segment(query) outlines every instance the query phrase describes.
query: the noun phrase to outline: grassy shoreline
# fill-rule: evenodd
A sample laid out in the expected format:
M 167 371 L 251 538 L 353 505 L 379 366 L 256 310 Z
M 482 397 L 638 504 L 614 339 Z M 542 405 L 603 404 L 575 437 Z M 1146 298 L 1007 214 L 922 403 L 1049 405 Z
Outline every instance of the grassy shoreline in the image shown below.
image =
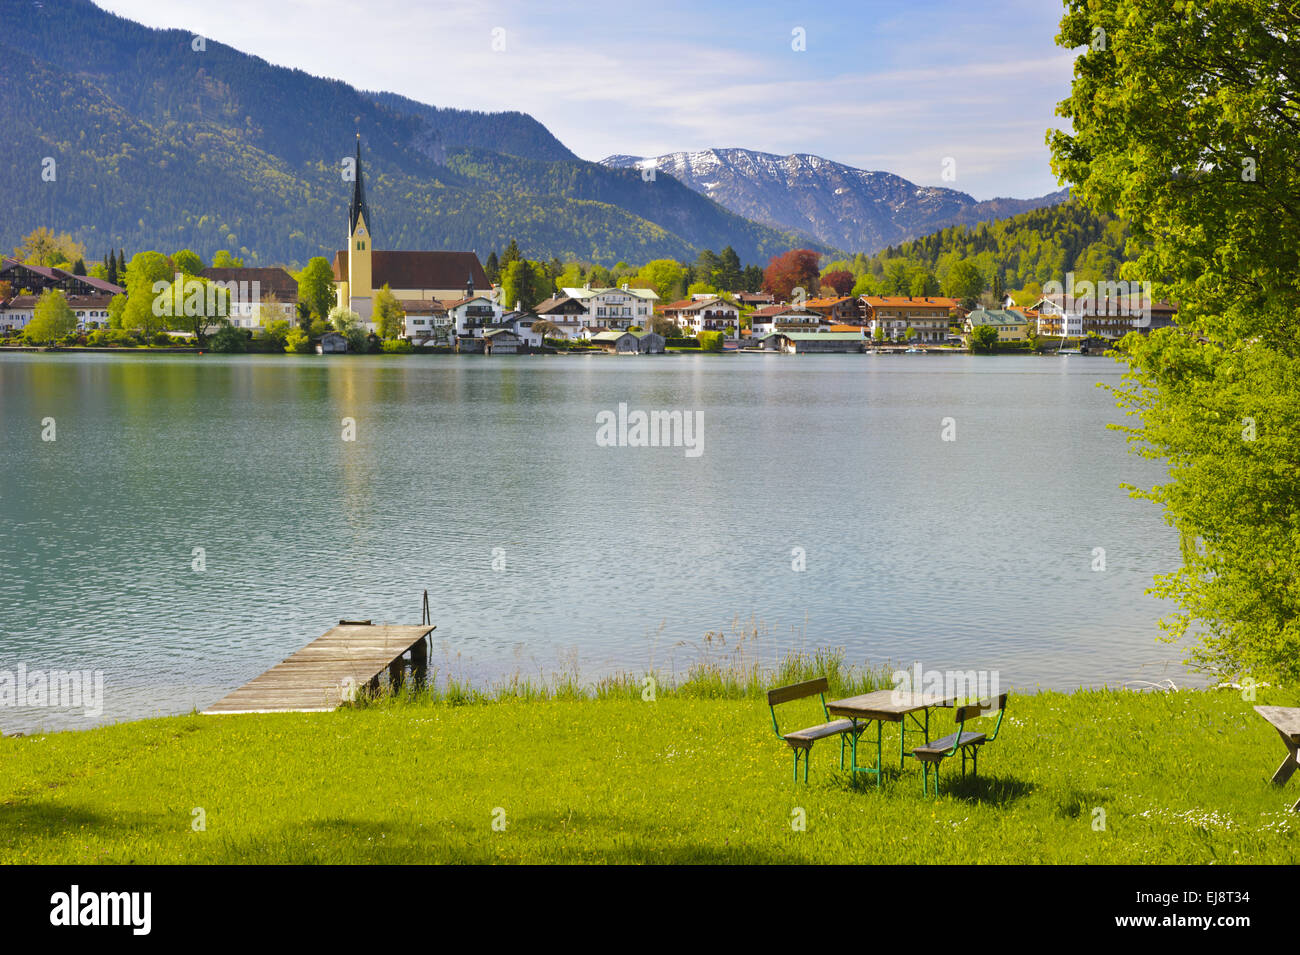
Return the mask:
M 1300 816 L 1289 811 L 1296 794 L 1267 782 L 1284 752 L 1273 731 L 1250 709 L 1255 702 L 1295 706 L 1296 695 L 1265 688 L 1253 702 L 1230 690 L 1141 693 L 1100 689 L 1012 696 L 1002 734 L 984 753 L 978 782 L 945 767 L 945 795 L 925 800 L 915 764 L 888 772 L 883 790 L 838 770 L 838 745 L 827 741 L 814 748 L 809 785 L 791 783 L 789 750 L 774 736 L 762 691 L 774 681 L 758 672 L 709 666 L 644 700 L 644 681 L 623 676 L 594 687 L 514 682 L 485 693 L 451 680 L 436 691 L 385 697 L 330 713 L 146 719 L 83 731 L 0 739 L 0 863 L 666 862 L 1019 863 L 1295 863 Z M 832 653 L 788 662 L 775 683 L 822 669 L 838 694 L 882 685 L 883 671 L 844 669 Z M 816 698 L 788 705 L 790 725 L 819 722 Z M 888 727 L 884 751 L 896 754 L 896 729 Z M 950 714 L 938 714 L 937 729 L 947 733 Z

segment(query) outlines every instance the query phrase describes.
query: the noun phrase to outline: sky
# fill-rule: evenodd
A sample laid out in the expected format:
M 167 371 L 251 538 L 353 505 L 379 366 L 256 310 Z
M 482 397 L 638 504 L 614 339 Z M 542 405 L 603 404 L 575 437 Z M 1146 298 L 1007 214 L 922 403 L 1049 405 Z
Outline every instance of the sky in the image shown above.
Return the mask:
M 100 6 L 148 26 L 185 29 L 278 64 L 345 81 L 361 89 L 393 91 L 436 106 L 492 111 L 521 110 L 540 121 L 580 158 L 598 160 L 612 154 L 650 155 L 715 147 L 740 147 L 779 154 L 810 153 L 861 168 L 893 172 L 919 184 L 957 188 L 978 198 L 1038 196 L 1059 188 L 1049 166 L 1045 130 L 1061 125 L 1054 106 L 1068 94 L 1074 54 L 1054 44 L 1062 8 L 1056 0 L 841 0 L 835 3 L 756 0 L 552 0 L 403 0 L 167 0 L 97 0 Z

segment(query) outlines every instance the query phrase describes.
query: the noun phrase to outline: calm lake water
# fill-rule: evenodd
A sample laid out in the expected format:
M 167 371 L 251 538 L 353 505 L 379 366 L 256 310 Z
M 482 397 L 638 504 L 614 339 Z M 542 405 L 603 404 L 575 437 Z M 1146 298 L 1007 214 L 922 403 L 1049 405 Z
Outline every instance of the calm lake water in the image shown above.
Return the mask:
M 431 594 L 437 670 L 481 683 L 575 671 L 583 678 L 726 658 L 743 636 L 745 659 L 772 662 L 793 648 L 843 647 L 850 662 L 998 671 L 1003 683 L 1025 689 L 1184 678 L 1176 649 L 1156 641 L 1162 604 L 1143 594 L 1153 575 L 1178 566 L 1177 540 L 1152 504 L 1131 499 L 1118 485 L 1159 481 L 1163 469 L 1132 454 L 1106 424 L 1122 417 L 1098 382 L 1118 382 L 1120 369 L 1106 358 L 934 356 L 392 357 L 387 358 L 35 355 L 0 356 L 0 668 L 103 670 L 105 707 L 98 717 L 77 710 L 0 707 L 0 730 L 57 729 L 204 707 L 346 618 L 418 623 L 423 589 Z M 682 448 L 598 447 L 596 416 L 623 403 L 634 409 L 702 412 L 704 453 L 692 458 Z M 956 441 L 940 440 L 944 417 L 955 418 Z M 356 419 L 355 441 L 342 441 L 342 418 Z M 55 441 L 42 441 L 44 418 L 55 418 Z M 1092 570 L 1096 547 L 1105 548 L 1105 571 Z M 207 569 L 191 569 L 200 546 Z M 791 569 L 801 547 L 807 569 Z

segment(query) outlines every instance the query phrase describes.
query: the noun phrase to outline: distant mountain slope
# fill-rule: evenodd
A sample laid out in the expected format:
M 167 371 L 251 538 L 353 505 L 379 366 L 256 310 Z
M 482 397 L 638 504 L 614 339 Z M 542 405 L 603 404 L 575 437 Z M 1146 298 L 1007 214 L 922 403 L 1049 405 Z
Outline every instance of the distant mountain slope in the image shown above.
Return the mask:
M 0 0 L 0 120 L 6 131 L 0 139 L 0 247 L 11 248 L 30 228 L 43 224 L 74 233 L 97 259 L 109 245 L 128 249 L 192 247 L 205 254 L 227 246 L 250 263 L 302 263 L 312 255 L 332 255 L 344 236 L 348 186 L 340 176 L 340 160 L 351 153 L 355 132 L 362 133 L 371 204 L 380 247 L 501 249 L 514 237 L 528 256 L 640 261 L 656 257 L 693 258 L 700 248 L 733 245 L 745 262 L 759 262 L 807 239 L 746 221 L 667 176 L 646 184 L 636 174 L 578 160 L 538 122 L 521 113 L 485 114 L 427 106 L 394 94 L 361 92 L 344 83 L 273 65 L 211 40 L 198 52 L 185 31 L 150 29 L 101 10 L 86 0 Z M 40 160 L 49 155 L 59 163 L 56 183 L 40 181 Z
M 663 154 L 653 158 L 658 175 L 666 172 L 739 215 L 773 227 L 805 232 L 830 245 L 847 250 L 871 252 L 952 224 L 977 222 L 1003 217 L 1063 201 L 1066 191 L 1037 199 L 995 199 L 980 203 L 964 192 L 946 188 L 918 186 L 892 173 L 862 170 L 806 153 L 784 156 L 744 149 L 732 148 Z M 628 168 L 647 160 L 621 154 L 601 161 L 612 168 Z

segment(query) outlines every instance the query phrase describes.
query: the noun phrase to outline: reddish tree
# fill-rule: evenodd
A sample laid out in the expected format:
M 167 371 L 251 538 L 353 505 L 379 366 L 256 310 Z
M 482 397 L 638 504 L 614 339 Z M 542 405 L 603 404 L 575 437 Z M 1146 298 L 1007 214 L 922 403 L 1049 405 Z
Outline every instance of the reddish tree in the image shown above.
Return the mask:
M 802 287 L 811 298 L 820 286 L 820 277 L 818 265 L 819 256 L 816 251 L 805 249 L 798 249 L 773 257 L 764 272 L 763 289 L 773 295 L 780 301 L 790 301 L 794 287 Z
M 834 270 L 821 277 L 822 285 L 828 285 L 834 289 L 839 296 L 847 296 L 855 285 L 855 279 L 852 273 L 846 270 Z

